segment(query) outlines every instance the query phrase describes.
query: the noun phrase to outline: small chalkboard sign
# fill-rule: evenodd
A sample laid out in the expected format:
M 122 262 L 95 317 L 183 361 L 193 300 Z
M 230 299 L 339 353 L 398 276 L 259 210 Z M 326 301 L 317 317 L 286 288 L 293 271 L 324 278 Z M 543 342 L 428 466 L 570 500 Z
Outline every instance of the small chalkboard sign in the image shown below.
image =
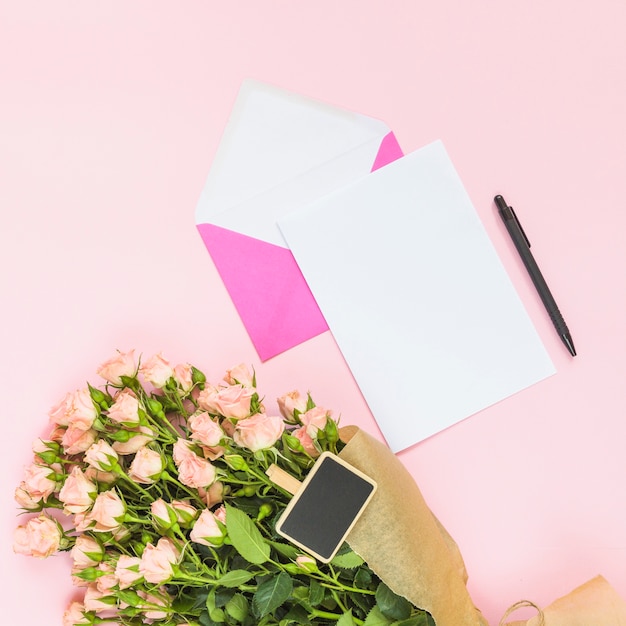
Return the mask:
M 323 562 L 330 562 L 376 491 L 376 482 L 332 453 L 324 452 L 320 456 L 278 521 L 276 527 L 278 533 Z

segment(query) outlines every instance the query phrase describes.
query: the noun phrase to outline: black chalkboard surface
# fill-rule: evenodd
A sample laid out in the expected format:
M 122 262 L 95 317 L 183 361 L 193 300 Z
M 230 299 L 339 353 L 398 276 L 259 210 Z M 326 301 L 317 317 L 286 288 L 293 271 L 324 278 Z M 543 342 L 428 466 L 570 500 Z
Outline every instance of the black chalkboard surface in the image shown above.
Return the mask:
M 332 453 L 323 452 L 278 521 L 276 528 L 278 533 L 314 556 L 323 562 L 330 562 L 376 490 L 376 482 Z

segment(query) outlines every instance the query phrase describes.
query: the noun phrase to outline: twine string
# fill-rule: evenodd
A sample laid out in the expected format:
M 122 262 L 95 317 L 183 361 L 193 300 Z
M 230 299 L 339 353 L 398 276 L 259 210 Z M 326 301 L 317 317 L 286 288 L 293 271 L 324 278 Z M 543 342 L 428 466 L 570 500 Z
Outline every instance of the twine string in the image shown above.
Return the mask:
M 526 600 L 522 600 L 515 603 L 509 607 L 503 616 L 499 623 L 499 626 L 505 626 L 505 621 L 507 617 L 520 608 L 527 607 L 531 607 L 537 610 L 539 621 L 537 626 L 545 626 L 545 620 L 543 611 L 535 604 L 533 602 Z

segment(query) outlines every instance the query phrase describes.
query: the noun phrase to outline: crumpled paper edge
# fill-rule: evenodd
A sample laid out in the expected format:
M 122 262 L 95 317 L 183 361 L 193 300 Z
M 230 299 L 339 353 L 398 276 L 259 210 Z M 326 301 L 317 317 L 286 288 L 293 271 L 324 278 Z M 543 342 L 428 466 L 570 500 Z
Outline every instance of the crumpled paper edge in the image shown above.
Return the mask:
M 350 546 L 386 584 L 395 593 L 404 597 L 416 606 L 429 612 L 438 626 L 487 626 L 487 622 L 473 603 L 466 588 L 467 572 L 458 546 L 429 509 L 414 479 L 389 448 L 357 427 L 345 427 L 340 430 L 341 439 L 347 443 L 339 456 L 375 480 L 379 486 L 373 498 L 347 537 Z
M 544 626 L 626 626 L 626 603 L 603 576 L 599 575 L 578 587 L 568 594 L 558 599 L 543 610 Z M 504 626 L 539 626 L 541 622 L 540 616 L 533 616 L 530 620 L 506 622 Z

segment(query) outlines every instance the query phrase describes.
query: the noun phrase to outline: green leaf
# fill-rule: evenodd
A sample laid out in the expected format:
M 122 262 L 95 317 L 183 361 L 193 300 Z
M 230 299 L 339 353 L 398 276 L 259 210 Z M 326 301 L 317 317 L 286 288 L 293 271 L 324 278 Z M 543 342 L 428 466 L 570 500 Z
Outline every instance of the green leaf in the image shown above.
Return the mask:
M 213 590 L 215 594 L 214 598 L 215 607 L 219 608 L 223 608 L 232 598 L 235 594 L 237 590 L 230 588 L 217 588 Z
M 394 593 L 385 583 L 381 582 L 376 591 L 376 599 L 377 605 L 382 613 L 393 620 L 405 620 L 409 618 L 412 610 L 412 606 L 410 602 L 404 598 Z
M 333 566 L 345 569 L 353 569 L 359 567 L 364 564 L 364 560 L 357 554 L 353 551 L 349 551 L 349 552 L 337 554 L 332 560 L 331 563 Z
M 274 541 L 268 541 L 268 544 L 277 551 L 280 555 L 285 557 L 291 560 L 295 560 L 298 555 L 301 554 L 301 550 L 298 550 L 295 546 L 291 544 Z
M 355 623 L 352 617 L 352 612 L 353 611 L 349 610 L 343 614 L 336 622 L 336 626 L 355 626 Z
M 201 609 L 206 606 L 207 593 L 197 589 L 193 589 L 190 594 L 182 592 L 172 601 L 172 608 L 175 612 L 183 614 L 191 614 L 198 615 L 201 613 Z
M 142 600 L 140 596 L 136 592 L 131 589 L 121 590 L 116 592 L 116 596 L 126 603 L 132 606 L 136 606 L 141 604 Z
M 371 571 L 366 567 L 361 567 L 355 575 L 354 580 L 354 585 L 359 588 L 364 589 L 369 589 L 372 582 L 372 575 Z
M 310 604 L 314 607 L 319 605 L 323 601 L 325 592 L 321 584 L 314 579 L 310 579 L 309 594 L 309 600 Z
M 248 602 L 242 594 L 235 594 L 226 605 L 225 608 L 228 615 L 232 618 L 242 623 L 246 618 L 248 614 Z
M 393 621 L 384 616 L 378 607 L 379 606 L 374 606 L 372 610 L 368 614 L 363 626 L 389 626 Z
M 299 605 L 294 605 L 285 615 L 281 620 L 280 623 L 281 626 L 291 626 L 295 623 L 304 625 L 308 625 L 312 623 L 307 610 L 303 606 Z
M 226 523 L 228 534 L 232 544 L 240 555 L 249 562 L 255 564 L 261 564 L 267 561 L 270 556 L 270 546 L 266 543 L 258 529 L 253 522 L 245 513 L 227 504 L 226 505 Z
M 261 618 L 269 614 L 284 603 L 290 597 L 293 587 L 292 579 L 287 573 L 282 572 L 276 576 L 268 579 L 260 584 L 253 598 L 253 606 L 258 617 Z
M 214 622 L 221 623 L 225 621 L 225 615 L 223 609 L 216 607 L 216 590 L 212 589 L 208 595 L 206 602 L 206 606 L 208 613 L 209 618 Z
M 215 626 L 219 624 L 219 622 L 216 622 L 210 618 L 208 611 L 204 610 L 200 615 L 198 619 L 199 622 L 201 626 Z
M 375 605 L 375 600 L 373 596 L 359 593 L 351 593 L 350 597 L 354 605 L 353 608 L 354 616 L 360 619 L 364 619 Z
M 405 620 L 401 620 L 394 622 L 392 626 L 434 626 L 434 622 L 430 614 L 425 611 L 421 612 Z
M 223 576 L 215 581 L 217 584 L 225 587 L 236 588 L 244 584 L 254 577 L 254 572 L 240 569 L 236 569 L 228 572 Z

